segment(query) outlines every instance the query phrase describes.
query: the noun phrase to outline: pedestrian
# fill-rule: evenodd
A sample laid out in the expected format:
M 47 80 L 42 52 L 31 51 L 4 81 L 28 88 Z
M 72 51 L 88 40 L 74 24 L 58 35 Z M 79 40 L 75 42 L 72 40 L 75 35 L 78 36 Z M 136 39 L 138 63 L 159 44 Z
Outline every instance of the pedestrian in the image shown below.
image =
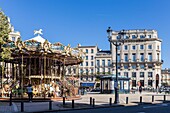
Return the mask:
M 139 89 L 140 95 L 142 91 L 142 86 L 140 86 Z
M 33 90 L 32 85 L 30 83 L 27 87 L 27 92 L 29 100 L 29 102 L 32 102 L 33 92 L 32 94 Z

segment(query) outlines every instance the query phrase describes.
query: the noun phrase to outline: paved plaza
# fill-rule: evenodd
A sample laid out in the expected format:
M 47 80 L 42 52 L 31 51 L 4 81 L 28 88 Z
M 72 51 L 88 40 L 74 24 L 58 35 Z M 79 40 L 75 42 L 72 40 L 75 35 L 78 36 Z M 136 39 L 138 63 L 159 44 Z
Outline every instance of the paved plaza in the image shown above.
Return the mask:
M 168 102 L 170 101 L 170 95 L 168 94 L 164 97 L 165 94 L 164 93 L 160 94 L 147 92 L 142 92 L 144 93 L 140 94 L 138 92 L 134 94 L 120 94 L 119 97 L 120 103 L 115 105 L 114 102 L 114 94 L 89 94 L 83 95 L 82 94 L 81 99 L 77 100 L 74 101 L 74 108 L 72 108 L 72 100 L 68 101 L 66 101 L 66 103 L 63 107 L 63 102 L 61 101 L 53 101 L 52 104 L 52 110 L 63 110 L 80 109 L 97 108 L 101 107 L 120 106 L 134 106 L 142 104 L 159 104 L 164 102 L 164 100 L 165 98 L 167 103 Z M 24 111 L 27 112 L 36 112 L 49 111 L 49 102 L 24 102 Z M 9 106 L 9 103 L 5 102 L 0 102 L 0 113 L 4 113 L 19 112 L 21 111 L 21 103 L 17 102 L 13 102 L 13 106 Z M 90 98 L 91 97 L 96 100 L 94 106 L 92 105 L 90 105 Z M 112 98 L 112 105 L 110 105 L 110 98 Z M 154 96 L 154 102 L 152 102 L 152 96 Z M 142 96 L 142 103 L 140 103 L 140 99 Z M 127 96 L 128 98 L 128 104 L 126 103 L 127 101 Z

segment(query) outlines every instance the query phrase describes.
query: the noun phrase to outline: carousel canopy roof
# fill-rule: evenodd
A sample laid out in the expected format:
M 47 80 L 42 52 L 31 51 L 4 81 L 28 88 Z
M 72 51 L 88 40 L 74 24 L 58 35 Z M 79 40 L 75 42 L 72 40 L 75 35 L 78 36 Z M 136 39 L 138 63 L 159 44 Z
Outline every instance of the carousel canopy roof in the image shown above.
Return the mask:
M 26 40 L 27 41 L 32 40 L 43 43 L 45 42 L 45 39 L 39 35 L 36 36 L 36 37 Z
M 7 43 L 8 44 L 2 45 L 5 47 L 9 47 L 12 51 L 12 56 L 15 58 L 21 58 L 21 54 L 24 55 L 25 59 L 27 57 L 43 57 L 45 56 L 52 59 L 58 60 L 65 64 L 66 65 L 73 65 L 81 63 L 85 57 L 85 53 L 81 50 L 77 48 L 71 48 L 69 44 L 67 45 L 69 46 L 65 46 L 58 42 L 53 44 L 52 44 L 47 40 L 40 36 L 41 34 L 42 36 L 42 29 L 41 29 L 37 31 L 34 31 L 34 35 L 38 34 L 35 37 L 25 41 L 23 41 L 20 39 L 19 39 L 15 42 L 12 41 Z

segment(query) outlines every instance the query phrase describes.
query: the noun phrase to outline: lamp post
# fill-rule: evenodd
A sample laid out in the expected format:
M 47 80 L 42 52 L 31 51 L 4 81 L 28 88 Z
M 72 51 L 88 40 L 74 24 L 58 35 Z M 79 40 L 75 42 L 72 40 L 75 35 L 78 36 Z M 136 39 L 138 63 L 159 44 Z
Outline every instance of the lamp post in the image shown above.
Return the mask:
M 118 38 L 116 39 L 112 39 L 112 31 L 111 27 L 108 27 L 107 31 L 108 35 L 108 39 L 110 43 L 114 45 L 116 48 L 116 78 L 114 84 L 115 95 L 115 99 L 114 103 L 117 104 L 119 103 L 119 95 L 118 80 L 118 69 L 117 54 L 118 46 L 121 46 L 119 45 L 124 44 L 124 40 L 123 40 L 125 32 L 123 31 L 125 30 L 120 31 L 118 34 Z

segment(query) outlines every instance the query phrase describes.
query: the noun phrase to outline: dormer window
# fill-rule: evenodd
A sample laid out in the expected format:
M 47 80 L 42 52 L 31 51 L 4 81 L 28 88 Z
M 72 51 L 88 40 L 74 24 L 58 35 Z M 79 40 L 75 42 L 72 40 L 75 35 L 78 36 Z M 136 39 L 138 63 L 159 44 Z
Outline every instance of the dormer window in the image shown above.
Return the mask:
M 151 35 L 148 35 L 148 38 L 151 38 Z
M 15 37 L 12 37 L 12 41 L 15 41 Z
M 142 39 L 146 37 L 144 35 L 140 35 L 141 40 Z
M 137 37 L 134 35 L 132 35 L 132 39 L 136 39 Z

